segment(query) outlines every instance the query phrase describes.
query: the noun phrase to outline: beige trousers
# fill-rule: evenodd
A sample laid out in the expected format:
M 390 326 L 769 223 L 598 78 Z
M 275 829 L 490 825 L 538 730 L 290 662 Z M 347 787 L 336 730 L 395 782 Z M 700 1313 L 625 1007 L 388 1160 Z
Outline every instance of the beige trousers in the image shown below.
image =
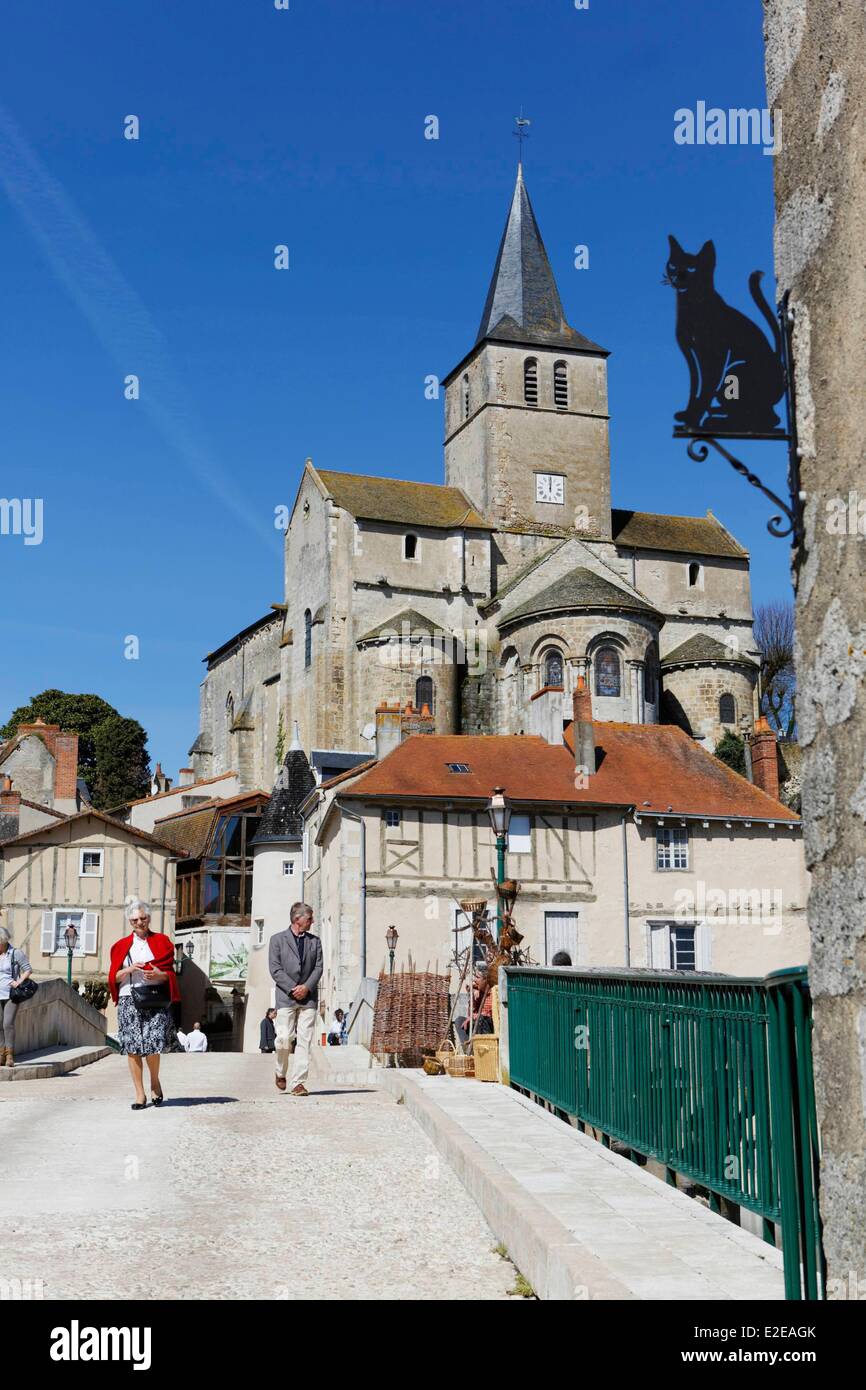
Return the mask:
M 305 1082 L 309 1071 L 310 1049 L 315 1033 L 318 1016 L 318 1008 L 297 1006 L 278 1008 L 276 1018 L 275 1060 L 276 1074 L 285 1078 L 288 1069 L 289 1051 L 292 1041 L 296 1042 L 289 1082 L 290 1089 Z

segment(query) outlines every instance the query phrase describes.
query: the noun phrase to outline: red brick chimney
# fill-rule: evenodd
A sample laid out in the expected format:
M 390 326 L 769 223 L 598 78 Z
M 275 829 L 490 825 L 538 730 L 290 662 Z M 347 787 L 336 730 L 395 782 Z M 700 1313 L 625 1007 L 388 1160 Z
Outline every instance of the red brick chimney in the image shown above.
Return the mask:
M 54 738 L 54 755 L 55 759 L 54 782 L 54 809 L 74 811 L 77 807 L 77 784 L 78 734 L 57 732 Z
M 590 692 L 584 676 L 578 676 L 577 683 L 573 696 L 573 726 L 575 761 L 575 785 L 579 790 L 596 770 L 596 762 L 592 707 Z
M 766 718 L 762 717 L 756 721 L 750 744 L 753 783 L 777 801 L 779 798 L 779 778 L 776 734 L 769 725 Z
M 18 735 L 23 736 L 34 733 L 38 734 L 43 740 L 49 751 L 54 755 L 55 751 L 55 739 L 60 730 L 59 725 L 45 723 L 40 718 L 31 723 L 19 724 L 18 729 Z
M 19 791 L 13 789 L 12 778 L 5 774 L 0 777 L 0 815 L 11 815 L 18 816 L 20 812 L 21 795 Z

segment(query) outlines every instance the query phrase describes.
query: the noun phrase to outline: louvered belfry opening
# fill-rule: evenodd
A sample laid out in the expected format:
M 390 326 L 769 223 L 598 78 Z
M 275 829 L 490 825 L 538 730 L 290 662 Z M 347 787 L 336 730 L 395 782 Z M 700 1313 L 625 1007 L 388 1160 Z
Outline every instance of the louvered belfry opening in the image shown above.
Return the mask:
M 527 405 L 538 406 L 538 364 L 536 358 L 527 358 L 524 363 L 524 400 Z
M 557 409 L 568 409 L 568 387 L 567 364 L 561 360 L 554 365 L 554 402 Z

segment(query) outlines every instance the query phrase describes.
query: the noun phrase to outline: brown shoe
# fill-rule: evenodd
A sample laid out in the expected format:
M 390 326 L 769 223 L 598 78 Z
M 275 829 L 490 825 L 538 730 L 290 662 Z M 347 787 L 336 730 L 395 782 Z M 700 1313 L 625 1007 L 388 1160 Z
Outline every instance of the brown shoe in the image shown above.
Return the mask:
M 284 1076 L 275 1075 L 275 1082 L 277 1089 L 283 1092 L 286 1090 L 286 1080 Z
M 294 1096 L 307 1097 L 309 1093 L 305 1086 L 301 1082 L 292 1089 L 291 1094 Z
M 9 1049 L 5 1049 L 4 1065 L 10 1067 L 14 1067 L 14 1058 L 13 1051 Z

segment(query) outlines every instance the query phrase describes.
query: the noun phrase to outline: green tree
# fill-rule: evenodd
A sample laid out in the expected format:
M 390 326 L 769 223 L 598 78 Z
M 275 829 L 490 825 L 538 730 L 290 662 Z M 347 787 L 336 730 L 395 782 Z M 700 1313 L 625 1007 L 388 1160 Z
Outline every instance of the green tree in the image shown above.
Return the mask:
M 150 783 L 149 760 L 146 751 L 147 734 L 137 721 L 125 718 L 105 700 L 95 694 L 74 694 L 50 688 L 32 697 L 29 703 L 14 710 L 0 732 L 0 737 L 9 738 L 15 734 L 19 725 L 37 721 L 59 725 L 62 731 L 78 733 L 78 775 L 86 781 L 95 806 L 100 809 L 107 809 L 125 800 L 147 795 Z
M 746 770 L 744 742 L 742 738 L 728 731 L 723 736 L 715 748 L 714 753 L 717 758 L 738 773 L 745 776 Z
M 796 738 L 796 681 L 794 661 L 795 624 L 793 602 L 786 599 L 759 605 L 755 611 L 754 632 L 756 644 L 761 654 L 761 711 L 781 738 L 790 740 Z
M 279 710 L 275 754 L 275 759 L 277 767 L 281 766 L 285 757 L 285 731 L 282 710 Z

